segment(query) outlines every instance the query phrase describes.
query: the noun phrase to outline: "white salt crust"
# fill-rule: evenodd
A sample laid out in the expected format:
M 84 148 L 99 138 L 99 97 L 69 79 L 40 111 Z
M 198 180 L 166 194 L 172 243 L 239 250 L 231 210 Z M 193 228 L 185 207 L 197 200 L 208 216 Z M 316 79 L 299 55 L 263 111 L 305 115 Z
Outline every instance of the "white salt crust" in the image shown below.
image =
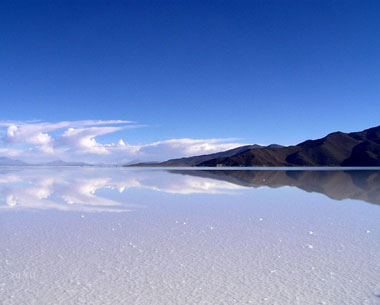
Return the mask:
M 172 175 L 166 172 L 106 170 L 30 170 L 1 173 L 0 195 L 3 200 L 0 212 L 0 303 L 21 305 L 68 304 L 204 304 L 380 304 L 380 242 L 380 207 L 355 200 L 334 201 L 324 196 L 286 187 L 275 189 L 262 188 L 258 189 L 245 188 L 225 182 L 203 178 Z M 9 205 L 5 199 L 13 189 L 16 205 Z M 28 194 L 41 194 L 30 196 L 32 203 L 28 205 Z M 73 199 L 70 204 L 63 197 Z

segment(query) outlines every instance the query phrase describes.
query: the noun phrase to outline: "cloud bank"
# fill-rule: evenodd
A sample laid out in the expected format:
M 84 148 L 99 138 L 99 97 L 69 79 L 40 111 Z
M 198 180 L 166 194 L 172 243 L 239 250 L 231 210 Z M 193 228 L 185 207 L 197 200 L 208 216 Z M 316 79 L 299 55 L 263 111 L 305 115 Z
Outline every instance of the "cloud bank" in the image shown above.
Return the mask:
M 162 161 L 173 158 L 212 153 L 234 148 L 245 144 L 234 142 L 234 139 L 223 139 L 219 138 L 207 139 L 193 139 L 187 138 L 173 139 L 151 143 L 137 144 L 129 144 L 125 138 L 121 138 L 115 143 L 98 143 L 97 137 L 114 133 L 120 131 L 142 127 L 133 121 L 117 120 L 83 120 L 79 121 L 41 122 L 0 121 L 0 157 L 8 157 L 29 162 L 43 162 L 56 160 L 73 161 L 79 161 L 91 163 L 102 163 L 123 164 L 131 162 Z

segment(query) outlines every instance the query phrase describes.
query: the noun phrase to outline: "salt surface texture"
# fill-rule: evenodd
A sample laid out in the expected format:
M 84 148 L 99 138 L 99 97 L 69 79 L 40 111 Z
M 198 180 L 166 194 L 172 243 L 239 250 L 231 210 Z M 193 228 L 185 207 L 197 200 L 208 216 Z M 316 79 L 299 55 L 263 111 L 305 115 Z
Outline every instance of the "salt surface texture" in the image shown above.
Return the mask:
M 238 171 L 231 172 L 104 169 L 93 168 L 19 169 L 8 168 L 0 170 L 0 304 L 165 304 L 358 304 L 380 304 L 380 207 L 377 203 L 379 189 L 371 186 L 371 181 L 378 181 L 379 172 L 350 173 L 348 181 L 345 173 L 287 173 L 283 171 L 267 173 Z M 344 190 L 349 180 L 354 185 Z M 314 184 L 304 185 L 309 178 Z M 330 198 L 344 199 L 339 201 Z

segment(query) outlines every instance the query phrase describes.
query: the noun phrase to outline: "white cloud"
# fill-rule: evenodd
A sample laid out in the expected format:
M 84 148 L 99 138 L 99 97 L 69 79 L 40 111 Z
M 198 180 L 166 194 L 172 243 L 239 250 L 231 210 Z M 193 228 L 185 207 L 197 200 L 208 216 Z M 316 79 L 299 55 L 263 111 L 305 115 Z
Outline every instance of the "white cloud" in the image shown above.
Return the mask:
M 235 142 L 234 139 L 191 139 L 187 138 L 166 140 L 152 143 L 132 145 L 124 139 L 119 139 L 117 143 L 99 143 L 95 138 L 105 135 L 114 133 L 122 130 L 141 127 L 132 121 L 118 120 L 83 120 L 81 121 L 63 121 L 54 123 L 46 122 L 36 122 L 0 121 L 0 130 L 2 142 L 0 149 L 0 156 L 16 157 L 21 160 L 32 162 L 39 162 L 60 159 L 67 161 L 82 161 L 92 163 L 127 163 L 133 161 L 162 161 L 173 158 L 212 153 L 234 148 L 245 144 Z
M 43 130 L 40 126 L 22 125 L 17 126 L 16 124 L 8 126 L 6 134 L 3 139 L 7 143 L 13 144 L 22 143 L 36 145 L 47 145 L 51 142 L 51 137 L 46 133 L 40 132 Z
M 61 136 L 57 138 L 56 146 L 64 146 L 79 150 L 82 153 L 105 154 L 108 154 L 109 152 L 106 146 L 96 142 L 95 137 L 115 132 L 127 128 L 125 127 L 107 127 L 98 127 L 78 128 L 74 128 L 70 127 Z
M 234 139 L 192 139 L 185 138 L 181 139 L 174 139 L 152 143 L 152 144 L 143 145 L 140 150 L 143 153 L 154 156 L 161 160 L 160 156 L 161 154 L 165 156 L 164 159 L 180 157 L 184 157 L 198 155 L 206 154 L 223 151 L 237 147 L 245 144 L 240 143 L 233 143 L 229 142 Z
M 16 157 L 21 155 L 23 154 L 23 150 L 14 149 L 6 148 L 0 148 L 0 156 Z

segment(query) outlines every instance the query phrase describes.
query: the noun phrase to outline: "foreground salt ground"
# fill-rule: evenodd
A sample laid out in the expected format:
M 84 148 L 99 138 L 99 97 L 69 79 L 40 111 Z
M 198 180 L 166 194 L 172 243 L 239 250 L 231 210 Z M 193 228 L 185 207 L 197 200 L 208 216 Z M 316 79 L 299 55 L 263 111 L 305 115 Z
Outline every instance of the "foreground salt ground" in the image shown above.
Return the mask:
M 0 214 L 0 304 L 9 304 L 380 304 L 380 284 L 378 280 L 380 272 L 380 207 L 357 200 L 334 201 L 321 194 L 305 192 L 292 187 L 270 188 L 251 188 L 209 178 L 171 174 L 166 171 L 69 169 L 44 170 L 26 169 L 2 171 L 0 181 L 1 206 Z

